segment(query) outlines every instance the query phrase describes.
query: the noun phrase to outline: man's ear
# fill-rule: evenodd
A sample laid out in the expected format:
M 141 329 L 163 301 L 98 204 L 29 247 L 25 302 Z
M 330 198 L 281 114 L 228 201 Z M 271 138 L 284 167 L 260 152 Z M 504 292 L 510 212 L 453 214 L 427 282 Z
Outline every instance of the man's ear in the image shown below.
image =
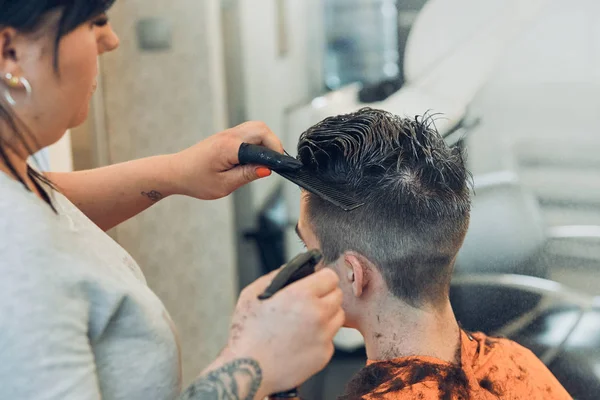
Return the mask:
M 343 267 L 344 269 L 342 277 L 347 283 L 351 284 L 354 296 L 358 298 L 362 296 L 370 280 L 370 266 L 368 261 L 362 256 L 354 252 L 346 252 L 343 256 Z

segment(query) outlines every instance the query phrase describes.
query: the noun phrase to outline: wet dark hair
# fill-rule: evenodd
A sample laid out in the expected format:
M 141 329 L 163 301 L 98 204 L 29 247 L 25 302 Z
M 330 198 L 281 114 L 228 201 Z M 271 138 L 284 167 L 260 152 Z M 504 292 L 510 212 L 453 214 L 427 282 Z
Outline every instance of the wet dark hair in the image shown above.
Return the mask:
M 437 131 L 432 116 L 403 118 L 381 110 L 365 108 L 354 113 L 328 118 L 304 132 L 299 140 L 298 151 L 300 160 L 325 181 L 354 194 L 365 205 L 348 213 L 309 193 L 307 211 L 309 222 L 320 242 L 326 263 L 332 263 L 346 251 L 354 251 L 365 257 L 379 268 L 391 293 L 417 308 L 425 303 L 437 304 L 447 298 L 453 264 L 468 227 L 470 208 L 469 174 L 465 167 L 461 149 L 448 147 Z
M 42 27 L 49 13 L 60 10 L 60 17 L 54 31 L 54 69 L 58 75 L 58 52 L 61 39 L 82 24 L 105 12 L 111 7 L 115 0 L 0 0 L 0 29 L 10 27 L 22 33 L 34 33 Z M 4 102 L 0 100 L 0 119 L 5 122 L 8 127 L 25 147 L 29 154 L 33 154 L 33 150 L 26 144 L 25 135 L 30 134 L 27 128 Z M 29 190 L 23 179 L 17 172 L 7 156 L 6 149 L 10 144 L 5 142 L 0 135 L 0 160 L 4 162 L 16 179 L 20 182 Z M 35 183 L 42 182 L 51 184 L 44 176 L 31 168 L 27 172 Z

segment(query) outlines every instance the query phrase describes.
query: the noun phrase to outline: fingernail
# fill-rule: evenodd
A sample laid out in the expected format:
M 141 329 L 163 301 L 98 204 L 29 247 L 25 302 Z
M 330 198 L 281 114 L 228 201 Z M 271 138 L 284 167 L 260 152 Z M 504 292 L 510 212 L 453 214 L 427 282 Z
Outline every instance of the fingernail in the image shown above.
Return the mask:
M 260 167 L 256 169 L 256 173 L 259 178 L 264 178 L 270 176 L 272 172 L 270 169 L 264 167 Z

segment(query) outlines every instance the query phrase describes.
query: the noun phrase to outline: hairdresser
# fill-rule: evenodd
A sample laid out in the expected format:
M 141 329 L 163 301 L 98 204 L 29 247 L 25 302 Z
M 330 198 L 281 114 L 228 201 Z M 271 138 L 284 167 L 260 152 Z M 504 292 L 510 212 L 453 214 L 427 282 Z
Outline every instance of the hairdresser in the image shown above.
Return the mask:
M 223 197 L 245 184 L 271 173 L 258 167 L 238 167 L 237 150 L 244 141 L 283 151 L 279 140 L 264 124 L 251 122 L 220 133 L 180 153 L 143 159 L 85 172 L 40 174 L 26 162 L 31 154 L 58 141 L 68 129 L 83 123 L 87 115 L 89 102 L 96 85 L 98 55 L 117 49 L 118 39 L 105 16 L 112 0 L 0 0 L 0 399 L 38 400 L 93 399 L 161 400 L 166 399 L 256 399 L 297 386 L 326 365 L 333 352 L 332 338 L 344 320 L 336 275 L 327 269 L 295 283 L 268 300 L 260 303 L 256 297 L 266 288 L 273 276 L 265 276 L 243 290 L 234 313 L 228 344 L 218 358 L 187 388 L 181 388 L 180 360 L 175 329 L 162 303 L 146 285 L 141 268 L 103 232 L 132 217 L 164 198 L 177 194 L 208 200 Z

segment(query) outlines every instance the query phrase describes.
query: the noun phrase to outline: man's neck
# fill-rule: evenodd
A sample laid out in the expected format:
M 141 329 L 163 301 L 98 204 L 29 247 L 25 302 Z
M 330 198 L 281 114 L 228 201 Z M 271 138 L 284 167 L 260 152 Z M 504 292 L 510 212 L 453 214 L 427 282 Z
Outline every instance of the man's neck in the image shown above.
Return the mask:
M 460 345 L 460 330 L 450 305 L 449 301 L 437 307 L 429 307 L 423 310 L 414 308 L 392 296 L 386 296 L 386 298 L 373 304 L 373 306 L 360 322 L 358 327 L 365 339 L 368 360 L 387 360 L 410 356 L 427 356 L 437 358 L 449 362 L 456 362 L 456 356 L 457 350 Z

